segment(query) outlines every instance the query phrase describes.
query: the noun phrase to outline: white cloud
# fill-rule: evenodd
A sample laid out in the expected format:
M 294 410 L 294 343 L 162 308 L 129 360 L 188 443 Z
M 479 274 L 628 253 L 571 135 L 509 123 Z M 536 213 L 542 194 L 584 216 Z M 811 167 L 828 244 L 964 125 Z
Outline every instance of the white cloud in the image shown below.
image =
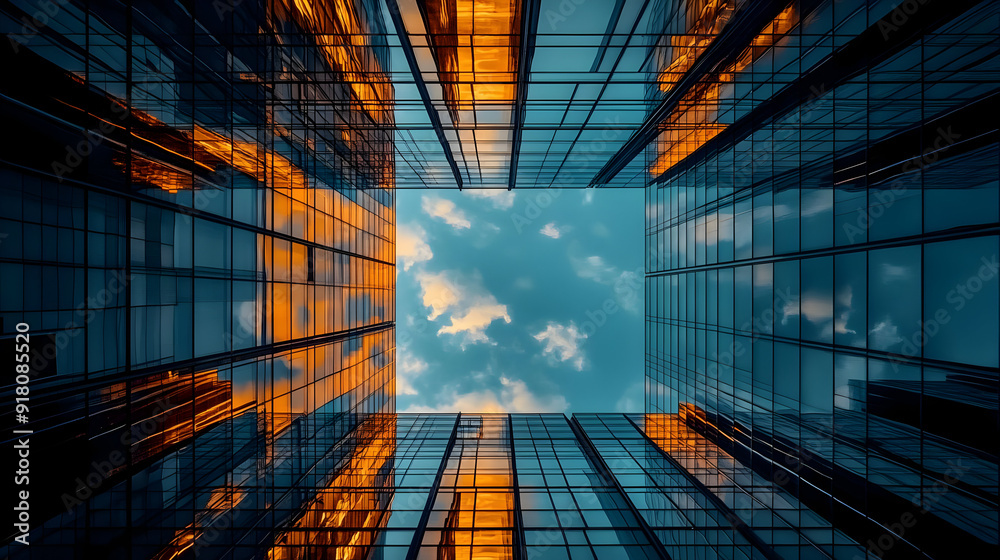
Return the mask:
M 463 332 L 467 333 L 465 339 L 467 343 L 476 342 L 491 342 L 489 338 L 485 333 L 486 328 L 496 319 L 503 319 L 508 325 L 511 321 L 506 305 L 484 303 L 475 305 L 466 309 L 464 314 L 458 316 L 451 314 L 451 324 L 440 328 L 437 334 L 459 334 Z M 496 302 L 495 297 L 491 301 Z
M 594 189 L 585 189 L 583 195 L 583 204 L 587 205 L 593 203 L 594 193 Z
M 511 412 L 564 412 L 568 407 L 568 403 L 562 395 L 552 395 L 545 397 L 539 397 L 531 392 L 524 381 L 500 377 L 503 388 L 501 394 L 501 401 L 506 409 Z
M 540 231 L 541 234 L 549 237 L 555 239 L 557 239 L 563 234 L 554 222 L 550 222 L 543 227 Z
M 834 331 L 839 334 L 845 335 L 849 334 L 854 335 L 858 333 L 856 331 L 847 327 L 847 323 L 849 322 L 854 311 L 853 306 L 853 286 L 849 284 L 837 294 L 837 304 L 842 307 L 834 322 Z
M 869 331 L 870 347 L 879 350 L 886 350 L 905 340 L 900 336 L 898 327 L 888 318 L 876 323 L 873 328 Z
M 514 287 L 523 290 L 528 290 L 533 289 L 534 285 L 533 280 L 528 277 L 518 277 L 514 282 Z
M 423 305 L 431 310 L 427 318 L 432 321 L 446 314 L 451 323 L 438 329 L 438 334 L 463 335 L 461 344 L 463 348 L 468 344 L 480 342 L 494 344 L 485 332 L 494 320 L 501 319 L 508 323 L 512 322 L 506 306 L 499 303 L 494 296 L 483 287 L 481 277 L 477 274 L 468 278 L 457 271 L 443 271 L 436 273 L 421 273 L 416 276 L 420 286 Z
M 417 274 L 417 280 L 420 285 L 423 305 L 431 309 L 428 319 L 433 320 L 441 315 L 449 308 L 459 303 L 461 289 L 449 279 L 447 271 L 443 271 L 435 274 L 423 272 Z
M 544 344 L 542 354 L 561 362 L 570 362 L 573 367 L 579 371 L 583 369 L 585 358 L 583 351 L 580 347 L 580 341 L 588 337 L 582 333 L 572 321 L 567 325 L 563 325 L 553 322 L 548 323 L 545 330 L 533 335 L 536 340 Z
M 502 210 L 510 209 L 514 205 L 515 194 L 513 190 L 495 189 L 466 189 L 462 191 L 470 196 L 488 200 L 494 208 Z
M 418 391 L 412 385 L 413 380 L 427 370 L 429 366 L 426 362 L 409 352 L 408 348 L 402 346 L 397 349 L 396 364 L 396 395 L 417 395 Z
M 647 203 L 645 206 L 645 216 L 647 223 L 660 220 L 660 217 L 664 215 L 664 205 L 661 203 Z
M 398 261 L 402 262 L 403 269 L 408 270 L 414 264 L 428 261 L 433 257 L 433 253 L 430 247 L 426 242 L 427 234 L 423 228 L 416 224 L 411 224 L 407 225 L 399 225 L 397 229 L 396 245 L 397 257 Z
M 638 312 L 641 306 L 643 294 L 643 276 L 639 273 L 635 271 L 622 271 L 615 282 L 614 287 L 615 296 L 618 303 L 625 310 L 631 312 Z
M 803 190 L 800 200 L 800 215 L 803 217 L 809 217 L 823 214 L 829 212 L 834 206 L 834 200 L 833 193 L 826 189 L 811 189 L 807 190 Z
M 592 233 L 597 236 L 603 237 L 607 237 L 610 235 L 610 231 L 607 226 L 600 222 L 596 222 L 592 227 Z
M 452 201 L 437 197 L 422 196 L 422 210 L 429 216 L 443 221 L 457 230 L 471 228 L 471 223 L 462 210 L 458 208 Z
M 257 302 L 251 301 L 246 301 L 239 304 L 238 321 L 243 333 L 249 334 L 258 332 L 258 325 L 262 324 L 262 317 L 263 309 L 257 306 Z
M 821 328 L 822 336 L 831 336 L 835 333 L 843 335 L 858 335 L 856 331 L 847 327 L 848 322 L 854 312 L 853 305 L 853 289 L 849 285 L 836 294 L 836 300 L 832 299 L 829 295 L 812 292 L 807 292 L 801 296 L 790 296 L 777 310 L 780 317 L 780 324 L 787 325 L 790 318 L 801 315 L 804 319 Z M 770 276 L 764 279 L 770 283 Z M 835 312 L 836 307 L 840 308 Z
M 789 319 L 799 316 L 800 299 L 798 295 L 789 295 L 779 310 L 781 317 L 781 325 L 786 325 L 789 323 Z
M 446 401 L 435 406 L 421 405 L 412 405 L 401 411 L 405 413 L 436 413 L 459 412 L 493 413 L 506 412 L 493 391 L 482 391 L 459 394 L 453 391 L 447 396 Z
M 508 412 L 512 413 L 523 412 L 565 412 L 570 405 L 562 395 L 538 396 L 529 389 L 524 381 L 504 377 L 500 377 L 501 389 L 499 394 L 491 390 L 487 390 L 462 393 L 452 390 L 445 399 L 435 406 L 415 405 L 409 407 L 401 412 L 466 412 L 487 413 Z
M 587 279 L 603 284 L 613 284 L 616 280 L 620 273 L 616 267 L 606 264 L 602 257 L 594 255 L 582 258 L 574 257 L 570 257 L 571 264 L 575 272 L 580 278 Z
M 905 281 L 915 277 L 912 268 L 904 265 L 895 265 L 888 263 L 882 263 L 882 277 L 885 282 L 900 281 Z
M 823 323 L 833 318 L 833 301 L 827 295 L 808 292 L 802 296 L 800 308 L 802 315 L 809 321 L 815 324 Z

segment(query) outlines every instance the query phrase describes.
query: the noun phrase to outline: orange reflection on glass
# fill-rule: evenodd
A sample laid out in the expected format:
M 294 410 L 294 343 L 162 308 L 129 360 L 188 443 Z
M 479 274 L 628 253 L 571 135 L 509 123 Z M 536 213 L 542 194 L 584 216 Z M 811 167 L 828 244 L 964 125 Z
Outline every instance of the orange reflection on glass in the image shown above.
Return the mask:
M 441 492 L 454 490 L 438 549 L 438 558 L 452 560 L 482 560 L 511 559 L 513 555 L 513 475 L 506 435 L 507 421 L 505 416 L 482 415 L 473 421 L 482 423 L 469 431 L 465 425 L 449 460 L 450 466 L 445 470 Z M 454 488 L 446 488 L 452 484 Z
M 723 84 L 733 81 L 735 75 L 754 62 L 797 24 L 798 20 L 793 3 L 772 20 L 750 43 L 735 62 L 718 74 L 711 75 L 708 79 L 696 85 L 682 97 L 677 108 L 661 126 L 662 130 L 656 140 L 657 154 L 649 169 L 651 176 L 657 177 L 681 161 L 729 126 L 718 121 Z M 694 61 L 692 55 L 697 57 L 710 41 L 700 48 L 693 44 L 690 48 L 674 50 L 676 57 L 660 76 L 661 89 L 668 91 Z M 708 24 L 700 19 L 694 22 L 695 27 L 703 27 Z
M 733 4 L 727 0 L 696 0 L 687 2 L 688 28 L 686 34 L 670 36 L 671 62 L 659 73 L 658 80 L 661 91 L 666 92 L 673 88 L 709 45 L 713 42 L 730 18 L 733 11 Z
M 195 520 L 182 529 L 177 530 L 171 542 L 151 558 L 151 560 L 171 560 L 182 556 L 188 549 L 198 546 L 197 539 L 207 537 L 206 533 L 212 531 L 217 533 L 217 528 L 228 524 L 223 519 L 246 498 L 246 493 L 243 489 L 224 486 L 213 490 L 204 508 L 194 513 Z M 195 556 L 199 552 L 195 547 Z
M 275 539 L 275 547 L 269 550 L 268 558 L 272 560 L 289 560 L 323 558 L 350 560 L 367 558 L 379 535 L 379 529 L 384 528 L 391 514 L 389 507 L 394 485 L 393 476 L 389 470 L 396 448 L 396 414 L 372 414 L 343 442 L 354 445 L 344 465 L 315 497 L 304 505 L 303 511 L 291 530 Z
M 382 263 L 358 258 L 357 275 L 341 278 L 342 284 L 355 288 L 354 300 L 381 302 L 382 309 L 387 307 L 388 295 L 395 286 L 395 275 L 391 270 L 395 257 L 394 246 L 385 240 L 394 238 L 394 210 L 380 205 L 377 214 L 340 192 L 327 188 L 317 188 L 304 172 L 287 158 L 247 141 L 233 140 L 197 125 L 190 132 L 171 128 L 147 114 L 142 120 L 145 126 L 133 133 L 136 138 L 187 158 L 187 165 L 206 171 L 228 166 L 271 188 L 264 213 L 274 231 L 293 233 L 303 240 L 357 252 L 367 247 L 369 255 Z M 310 286 L 310 258 L 305 244 L 258 236 L 268 280 L 272 280 L 265 293 L 269 304 L 264 306 L 274 343 L 377 323 L 384 320 L 377 312 L 365 317 L 363 324 L 347 325 L 337 318 L 353 304 L 342 295 L 339 301 L 329 278 L 326 286 Z M 133 183 L 152 185 L 172 193 L 193 188 L 194 178 L 191 171 L 152 160 L 133 152 L 130 171 Z M 311 259 L 326 259 L 328 254 L 314 255 Z M 124 168 L 124 160 L 116 160 Z
M 513 0 L 429 0 L 423 3 L 427 16 L 427 22 L 447 104 L 455 123 L 461 122 L 460 112 L 473 109 L 473 104 L 512 104 L 516 95 L 518 52 L 520 40 L 519 3 Z
M 176 444 L 188 440 L 196 434 L 231 416 L 232 381 L 219 379 L 216 369 L 184 375 L 171 371 L 152 375 L 134 382 L 130 389 L 133 399 L 133 421 L 129 435 L 133 460 L 137 462 L 154 457 Z
M 342 369 L 322 380 L 323 391 L 317 391 L 314 399 L 305 399 L 295 402 L 289 393 L 278 395 L 266 403 L 266 413 L 259 414 L 262 424 L 261 430 L 275 437 L 290 426 L 295 419 L 313 413 L 319 408 L 335 398 L 353 393 L 352 402 L 360 402 L 386 385 L 390 379 L 394 379 L 394 362 L 390 362 L 380 369 L 375 366 L 375 356 L 388 351 L 385 334 L 381 332 L 362 334 L 359 346 L 343 357 Z M 291 365 L 290 375 L 298 380 L 304 373 L 299 365 L 322 363 L 323 355 L 316 349 L 308 351 L 313 354 L 307 362 Z M 291 389 L 294 391 L 303 385 L 305 381 L 293 381 Z M 324 352 L 341 352 L 341 346 L 327 347 Z M 269 451 L 268 462 L 273 457 Z
M 378 205 L 378 214 L 331 188 L 319 188 L 305 172 L 281 154 L 265 149 L 254 142 L 228 138 L 195 124 L 190 131 L 170 127 L 149 114 L 134 109 L 131 114 L 143 124 L 131 132 L 139 147 L 151 145 L 173 154 L 183 165 L 172 165 L 143 156 L 139 150 L 133 151 L 130 160 L 118 154 L 113 162 L 122 169 L 128 164 L 132 184 L 153 186 L 171 193 L 194 189 L 193 169 L 207 174 L 228 167 L 249 177 L 271 190 L 264 213 L 270 228 L 279 232 L 292 233 L 303 240 L 369 254 L 375 259 L 385 262 L 395 262 L 395 247 L 385 239 L 394 239 L 395 216 L 393 208 Z M 394 164 L 381 162 L 380 157 L 374 157 L 365 166 L 378 177 L 382 188 L 393 188 Z M 358 250 L 368 246 L 368 251 Z
M 709 422 L 704 411 L 691 403 L 680 403 L 677 414 L 655 413 L 646 414 L 644 420 L 644 430 L 647 436 L 661 449 L 681 464 L 683 468 L 694 475 L 710 489 L 728 486 L 732 482 L 726 479 L 726 473 L 732 470 L 736 463 L 735 459 L 702 434 L 707 428 L 713 434 L 731 439 Z
M 360 105 L 375 122 L 391 122 L 391 103 L 393 96 L 391 83 L 376 59 L 370 55 L 372 47 L 370 43 L 373 31 L 355 8 L 355 3 L 349 0 L 280 0 L 276 3 L 275 10 L 279 18 L 295 20 L 317 44 L 319 51 L 333 68 L 340 70 Z

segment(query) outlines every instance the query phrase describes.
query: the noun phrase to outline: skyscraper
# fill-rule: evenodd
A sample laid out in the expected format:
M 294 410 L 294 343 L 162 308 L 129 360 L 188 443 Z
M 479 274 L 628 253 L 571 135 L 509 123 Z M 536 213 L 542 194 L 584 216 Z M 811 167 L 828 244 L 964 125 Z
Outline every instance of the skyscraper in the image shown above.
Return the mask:
M 153 2 L 59 3 L 36 13 L 33 3 L 5 3 L 3 117 L 11 128 L 3 152 L 2 316 L 8 363 L 14 363 L 15 326 L 29 326 L 31 379 L 27 423 L 16 425 L 13 406 L 3 409 L 4 425 L 31 429 L 30 547 L 7 549 L 40 557 L 167 557 L 210 541 L 214 549 L 237 544 L 264 524 L 269 535 L 311 505 L 317 484 L 353 450 L 329 450 L 349 433 L 354 446 L 373 446 L 358 434 L 364 416 L 394 412 L 394 229 L 392 85 L 387 81 L 388 55 L 378 4 L 360 1 L 339 6 L 286 2 L 170 5 Z M 337 32 L 369 37 L 365 44 L 330 40 Z M 3 380 L 14 394 L 14 375 Z
M 360 558 L 441 559 L 630 558 L 990 558 L 1000 550 L 1000 135 L 1000 5 L 990 1 L 760 0 L 220 0 L 197 2 L 3 1 L 0 106 L 7 128 L 0 154 L 0 358 L 13 372 L 0 383 L 12 518 L 0 550 L 10 558 Z M 646 192 L 645 409 L 642 414 L 397 414 L 395 404 L 396 188 L 503 188 L 548 193 L 582 187 L 641 188 Z
M 793 494 L 812 511 L 873 551 L 907 557 L 950 557 L 957 541 L 972 555 L 993 555 L 998 543 L 997 440 L 998 293 L 997 84 L 994 74 L 997 7 L 989 3 L 799 3 L 786 7 L 751 41 L 762 48 L 705 50 L 717 73 L 683 74 L 696 85 L 682 94 L 647 151 L 649 264 L 647 277 L 649 410 L 690 427 L 755 472 Z M 661 58 L 677 68 L 679 48 Z M 671 73 L 667 86 L 682 79 Z

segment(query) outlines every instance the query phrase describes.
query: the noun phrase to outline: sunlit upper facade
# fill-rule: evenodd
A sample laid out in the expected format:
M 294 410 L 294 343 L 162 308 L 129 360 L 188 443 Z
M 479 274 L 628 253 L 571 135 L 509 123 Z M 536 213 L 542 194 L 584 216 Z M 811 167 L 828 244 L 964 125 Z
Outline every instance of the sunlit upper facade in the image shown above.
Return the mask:
M 9 446 L 12 428 L 32 429 L 31 546 L 20 546 L 9 527 L 0 554 L 14 558 L 506 559 L 913 558 L 994 557 L 1000 550 L 998 426 L 1000 363 L 1000 149 L 997 129 L 999 6 L 989 1 L 738 0 L 310 0 L 0 3 L 1 109 L 8 129 L 0 159 L 0 341 L 12 345 L 18 322 L 32 325 L 32 421 L 18 426 L 11 405 L 0 412 Z M 643 188 L 646 194 L 646 400 L 643 414 L 395 414 L 396 188 L 491 188 L 545 191 L 586 187 Z

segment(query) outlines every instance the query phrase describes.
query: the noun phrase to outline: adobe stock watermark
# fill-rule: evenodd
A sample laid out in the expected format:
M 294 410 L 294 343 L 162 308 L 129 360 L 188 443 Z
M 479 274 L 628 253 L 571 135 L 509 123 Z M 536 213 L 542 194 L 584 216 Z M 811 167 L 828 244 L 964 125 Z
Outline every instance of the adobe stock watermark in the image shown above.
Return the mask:
M 995 279 L 1000 271 L 1000 260 L 995 253 L 991 258 L 984 257 L 980 258 L 981 265 L 976 272 L 957 284 L 945 294 L 946 301 L 951 304 L 950 308 L 942 306 L 935 310 L 932 314 L 926 315 L 929 319 L 917 321 L 918 329 L 907 336 L 901 338 L 901 345 L 899 354 L 909 357 L 917 357 L 921 355 L 921 350 L 935 337 L 940 333 L 942 326 L 948 324 L 952 319 L 951 313 L 960 311 L 966 307 L 989 283 Z M 894 356 L 889 360 L 894 370 L 898 372 L 901 360 Z
M 631 270 L 626 270 L 619 274 L 612 286 L 613 294 L 604 300 L 601 305 L 585 312 L 587 319 L 580 323 L 580 333 L 586 338 L 590 337 L 606 324 L 611 317 L 623 309 L 628 309 L 627 302 L 632 301 L 640 294 L 644 299 L 645 281 L 645 271 L 644 266 L 638 266 Z M 647 253 L 649 268 L 657 269 L 664 264 L 664 253 L 657 247 L 651 247 Z
M 613 286 L 614 295 L 605 299 L 600 306 L 585 312 L 587 319 L 580 323 L 580 332 L 583 336 L 588 338 L 594 334 L 607 323 L 610 318 L 626 307 L 623 303 L 631 300 L 636 296 L 636 292 L 644 287 L 644 268 L 640 266 L 631 271 L 626 271 L 619 276 Z
M 194 542 L 192 549 L 195 557 L 199 557 L 204 550 L 218 540 L 225 532 L 233 527 L 233 518 L 235 514 L 237 504 L 233 504 L 232 507 L 228 507 L 223 511 L 211 519 L 209 523 L 201 528 L 201 532 L 193 537 Z
M 798 476 L 802 470 L 816 455 L 812 450 L 803 446 L 800 437 L 793 450 L 795 454 L 785 454 L 782 467 L 772 478 L 773 482 L 783 487 L 792 482 L 792 475 Z M 833 442 L 834 426 L 833 416 L 829 415 L 822 418 L 819 422 L 819 426 L 812 432 L 825 442 Z
M 195 514 L 195 522 L 176 535 L 171 545 L 190 547 L 195 557 L 199 557 L 208 548 L 214 545 L 226 532 L 234 527 L 233 522 L 240 509 L 236 509 L 244 500 L 249 493 L 241 486 L 228 485 L 223 488 L 227 491 L 224 497 L 210 502 L 202 509 Z M 351 437 L 357 431 L 351 431 L 349 435 L 343 437 L 337 445 L 344 442 L 353 442 L 362 448 L 386 441 L 385 436 L 364 436 L 365 445 L 361 445 L 358 439 Z M 394 506 L 412 510 L 423 510 L 426 501 L 418 498 L 416 494 L 409 493 L 405 506 Z M 378 489 L 392 492 L 391 486 L 386 485 Z M 321 487 L 313 490 L 322 491 Z M 431 493 L 430 500 L 435 497 Z M 385 457 L 380 452 L 379 457 Z
M 212 7 L 220 21 L 223 21 L 227 15 L 234 12 L 243 2 L 243 0 L 212 0 Z
M 33 372 L 44 371 L 52 361 L 56 359 L 60 352 L 66 348 L 72 340 L 81 335 L 97 316 L 97 311 L 109 307 L 130 285 L 130 279 L 123 270 L 113 270 L 108 272 L 107 284 L 76 307 L 74 311 L 75 318 L 65 323 L 61 329 L 53 335 L 53 344 L 45 345 L 35 355 L 31 363 Z M 189 222 L 198 211 L 209 206 L 212 200 L 222 192 L 216 189 L 211 190 L 197 189 L 193 196 L 193 208 L 177 207 L 176 213 Z M 220 172 L 216 174 L 216 179 L 228 179 L 232 173 Z M 0 234 L 0 241 L 8 236 L 6 234 Z
M 906 0 L 895 7 L 889 14 L 878 21 L 878 27 L 882 35 L 883 40 L 888 40 L 890 35 L 898 30 L 909 21 L 911 17 L 919 11 L 920 7 L 928 2 L 928 0 Z
M 825 97 L 828 92 L 825 82 L 819 85 L 810 85 L 810 96 L 801 104 L 799 110 L 789 120 L 776 123 L 776 131 L 781 129 L 783 136 L 773 139 L 778 142 L 790 139 L 800 128 L 803 122 L 822 107 L 831 103 L 833 97 Z M 770 164 L 773 158 L 773 153 L 769 151 L 758 151 L 752 158 L 749 166 L 744 166 L 735 171 L 735 177 L 740 180 L 752 179 L 754 172 L 765 163 Z M 770 167 L 765 170 L 770 174 Z
M 109 121 L 102 119 L 97 128 L 99 135 L 88 129 L 83 130 L 83 139 L 73 145 L 65 145 L 65 154 L 62 161 L 53 160 L 50 165 L 52 174 L 61 181 L 65 175 L 69 174 L 84 163 L 98 146 L 105 142 L 106 138 L 117 127 Z M 123 103 L 112 101 L 110 109 L 118 121 L 125 121 L 131 114 L 130 109 Z
M 561 24 L 567 21 L 571 16 L 575 14 L 580 7 L 586 4 L 587 0 L 561 0 L 554 9 L 546 9 L 542 15 L 548 24 L 551 31 L 556 31 Z
M 562 527 L 552 526 L 545 531 L 537 530 L 544 528 L 536 525 L 528 525 L 527 528 L 534 529 L 532 533 L 534 541 L 527 544 L 529 548 L 527 556 L 529 560 L 545 557 L 545 551 L 554 546 L 563 547 L 565 543 L 563 529 L 572 528 L 584 528 L 583 521 L 571 516 L 567 516 L 559 520 Z M 581 510 L 594 509 L 603 509 L 599 499 L 592 488 L 582 487 L 577 490 L 592 490 L 575 496 Z M 616 469 L 626 469 L 635 464 L 632 460 L 616 459 L 607 460 L 609 471 L 613 474 Z M 532 487 L 522 487 L 522 491 L 527 490 L 532 490 Z
M 192 196 L 191 207 L 179 205 L 173 210 L 182 217 L 185 224 L 191 223 L 193 217 L 201 213 L 212 213 L 209 209 L 213 201 L 223 193 L 222 189 L 216 188 L 192 188 Z M 226 166 L 215 171 L 205 179 L 206 183 L 225 186 L 231 186 L 234 177 L 236 173 L 231 167 Z
M 8 33 L 8 39 L 15 54 L 19 54 L 21 46 L 26 46 L 45 28 L 50 24 L 52 18 L 56 17 L 61 11 L 63 6 L 68 3 L 68 0 L 39 0 L 33 4 L 37 9 L 29 16 L 21 17 L 21 28 L 20 33 Z
M 913 511 L 907 511 L 900 515 L 899 519 L 885 526 L 887 531 L 874 540 L 870 539 L 866 544 L 867 551 L 878 558 L 882 558 L 884 554 L 893 548 L 909 531 L 915 527 L 922 516 L 927 514 L 944 496 L 950 492 L 949 487 L 957 483 L 972 467 L 963 465 L 960 458 L 955 462 L 947 461 L 948 468 L 943 474 L 943 481 L 938 481 L 923 493 L 912 499 L 911 504 L 917 509 Z M 855 555 L 854 559 L 861 559 L 860 555 Z

